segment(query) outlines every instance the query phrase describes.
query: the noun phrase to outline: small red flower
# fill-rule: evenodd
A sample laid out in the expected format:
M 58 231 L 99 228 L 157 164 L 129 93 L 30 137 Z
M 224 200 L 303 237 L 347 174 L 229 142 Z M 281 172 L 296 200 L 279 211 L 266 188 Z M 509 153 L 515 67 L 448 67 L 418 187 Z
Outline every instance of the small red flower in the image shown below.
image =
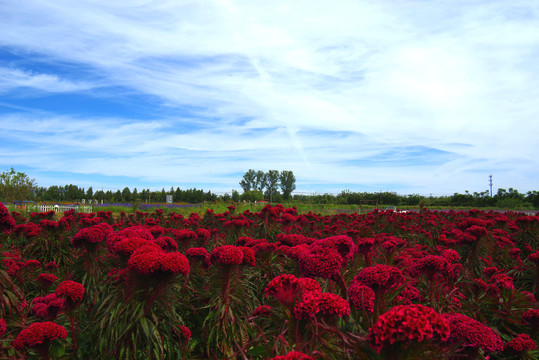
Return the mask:
M 466 347 L 471 347 L 482 348 L 486 353 L 504 350 L 501 338 L 492 329 L 473 319 L 463 314 L 456 313 L 454 314 L 443 314 L 444 318 L 448 320 L 450 328 L 450 335 L 447 341 L 450 343 L 456 343 Z
M 253 312 L 253 316 L 266 317 L 271 317 L 273 310 L 272 312 L 272 307 L 267 305 L 259 305 Z
M 180 336 L 183 341 L 189 341 L 192 335 L 190 330 L 188 327 L 181 325 L 179 325 L 178 328 L 180 332 Z
M 5 320 L 0 318 L 0 337 L 2 337 L 7 331 L 7 325 L 5 321 Z

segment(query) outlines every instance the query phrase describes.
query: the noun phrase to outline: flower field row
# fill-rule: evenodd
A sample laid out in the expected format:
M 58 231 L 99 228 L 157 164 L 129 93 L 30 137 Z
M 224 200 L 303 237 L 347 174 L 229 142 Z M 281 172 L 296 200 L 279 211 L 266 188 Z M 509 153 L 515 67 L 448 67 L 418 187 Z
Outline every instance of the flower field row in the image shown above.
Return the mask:
M 258 212 L 237 213 L 232 205 L 224 214 L 208 210 L 202 217 L 194 213 L 188 216 L 158 210 L 116 215 L 103 211 L 87 214 L 66 211 L 61 217 L 53 212 L 28 214 L 11 213 L 0 203 L 0 359 L 354 359 L 538 359 L 536 347 L 539 324 L 539 217 L 513 212 L 454 211 L 439 212 L 423 209 L 419 212 L 376 211 L 366 214 L 298 214 L 296 209 L 268 205 Z

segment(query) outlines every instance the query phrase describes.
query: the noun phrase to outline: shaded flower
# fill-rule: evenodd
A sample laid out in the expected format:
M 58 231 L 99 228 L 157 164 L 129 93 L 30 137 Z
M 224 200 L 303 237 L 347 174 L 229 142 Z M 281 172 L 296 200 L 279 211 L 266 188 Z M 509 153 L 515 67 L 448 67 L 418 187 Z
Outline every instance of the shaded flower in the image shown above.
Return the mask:
M 44 273 L 42 273 L 38 275 L 37 279 L 43 286 L 48 287 L 58 279 L 58 277 L 52 274 Z
M 358 309 L 364 309 L 365 311 L 372 312 L 374 311 L 374 306 L 375 294 L 373 290 L 369 287 L 358 282 L 352 282 L 348 289 L 348 300 L 351 305 Z
M 527 334 L 519 334 L 514 338 L 510 341 L 504 345 L 504 350 L 510 352 L 519 353 L 530 350 L 536 350 L 536 344 L 532 338 Z

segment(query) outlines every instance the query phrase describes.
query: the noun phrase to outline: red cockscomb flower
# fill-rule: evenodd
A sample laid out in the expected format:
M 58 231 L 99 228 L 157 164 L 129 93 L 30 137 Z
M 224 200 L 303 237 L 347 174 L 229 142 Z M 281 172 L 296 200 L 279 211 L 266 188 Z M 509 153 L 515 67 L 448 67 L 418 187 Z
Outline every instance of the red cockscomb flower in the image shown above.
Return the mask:
M 351 283 L 357 282 L 367 286 L 376 291 L 377 290 L 386 291 L 394 287 L 401 285 L 404 281 L 403 275 L 400 269 L 396 267 L 388 265 L 379 264 L 362 269 L 353 279 Z
M 109 235 L 113 233 L 113 227 L 107 223 L 99 223 L 101 224 L 94 225 L 90 227 L 80 229 L 73 237 L 71 242 L 74 247 L 83 247 L 90 244 L 95 244 L 103 242 Z
M 61 339 L 65 339 L 67 336 L 67 332 L 64 327 L 49 321 L 32 323 L 29 327 L 20 332 L 13 343 L 14 348 L 21 350 L 26 347 L 33 347 L 48 346 L 52 340 Z
M 44 273 L 42 273 L 38 275 L 37 279 L 44 287 L 48 287 L 58 279 L 58 277 L 52 274 Z
M 267 305 L 259 305 L 253 312 L 253 316 L 264 317 L 271 317 L 271 316 L 273 312 L 272 307 Z
M 447 341 L 450 343 L 454 343 L 459 344 L 464 347 L 482 348 L 486 353 L 504 350 L 501 338 L 489 327 L 465 315 L 458 313 L 454 314 L 443 314 L 444 318 L 448 320 L 450 328 L 450 335 Z
M 410 305 L 398 305 L 380 316 L 369 330 L 368 338 L 371 345 L 378 353 L 385 347 L 397 342 L 402 342 L 407 343 L 411 341 L 418 342 L 429 340 L 447 340 L 450 332 L 448 322 L 443 316 L 439 314 L 432 308 L 417 304 Z
M 128 268 L 133 270 L 142 275 L 149 275 L 155 273 L 161 273 L 176 274 L 180 273 L 184 275 L 188 274 L 190 270 L 188 259 L 181 253 L 175 252 L 166 253 L 158 247 L 156 249 L 152 247 L 145 247 L 137 250 L 132 254 L 128 261 Z
M 530 350 L 536 350 L 536 344 L 532 338 L 527 334 L 519 334 L 513 339 L 504 345 L 504 350 L 510 352 L 515 353 L 519 353 L 524 352 Z
M 316 280 L 308 278 L 298 278 L 291 274 L 284 274 L 278 276 L 271 280 L 269 284 L 265 288 L 265 296 L 268 297 L 270 296 L 278 300 L 284 306 L 289 306 L 295 302 L 296 298 L 307 292 L 314 291 L 321 292 L 321 288 L 319 284 Z
M 314 358 L 303 353 L 296 351 L 292 351 L 287 354 L 283 356 L 282 355 L 271 358 L 270 360 L 315 360 Z
M 81 302 L 83 298 L 85 290 L 83 285 L 74 281 L 67 280 L 60 283 L 56 289 L 55 294 L 73 303 L 73 304 L 77 304 Z
M 298 259 L 299 268 L 302 274 L 307 277 L 315 277 L 330 278 L 338 273 L 343 265 L 343 258 L 338 251 L 334 249 L 312 244 L 307 250 L 299 254 Z
M 178 327 L 180 334 L 180 338 L 184 341 L 189 341 L 192 335 L 190 330 L 188 327 L 181 325 L 178 326 Z
M 522 320 L 528 324 L 532 325 L 533 326 L 539 326 L 539 309 L 529 309 L 529 310 L 525 312 L 522 316 Z
M 9 210 L 3 205 L 5 204 L 0 203 L 0 232 L 8 232 L 12 230 L 16 225 L 16 222 L 9 212 Z
M 358 282 L 352 282 L 348 289 L 348 298 L 351 305 L 358 309 L 363 309 L 369 312 L 374 312 L 374 306 L 375 294 L 373 290 L 369 287 Z
M 52 320 L 56 318 L 59 312 L 63 311 L 66 306 L 66 300 L 58 296 L 54 293 L 47 295 L 43 297 L 36 297 L 33 301 L 34 304 L 32 308 L 32 312 L 38 317 L 45 320 Z
M 174 252 L 178 251 L 178 245 L 175 240 L 170 237 L 166 236 L 162 236 L 155 239 L 155 244 L 157 244 L 163 251 L 168 252 Z

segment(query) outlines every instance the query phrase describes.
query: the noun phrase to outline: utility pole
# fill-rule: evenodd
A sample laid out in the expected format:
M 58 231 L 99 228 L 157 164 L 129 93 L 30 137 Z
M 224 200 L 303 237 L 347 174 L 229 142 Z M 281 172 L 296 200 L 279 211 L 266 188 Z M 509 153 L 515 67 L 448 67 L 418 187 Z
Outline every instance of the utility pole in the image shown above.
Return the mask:
M 490 192 L 490 196 L 492 199 L 492 184 L 493 186 L 492 179 L 492 175 L 489 175 L 489 180 Z

